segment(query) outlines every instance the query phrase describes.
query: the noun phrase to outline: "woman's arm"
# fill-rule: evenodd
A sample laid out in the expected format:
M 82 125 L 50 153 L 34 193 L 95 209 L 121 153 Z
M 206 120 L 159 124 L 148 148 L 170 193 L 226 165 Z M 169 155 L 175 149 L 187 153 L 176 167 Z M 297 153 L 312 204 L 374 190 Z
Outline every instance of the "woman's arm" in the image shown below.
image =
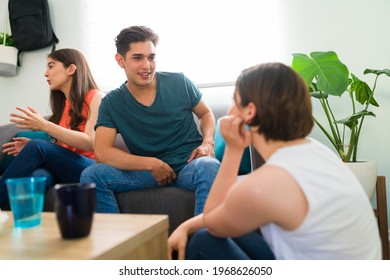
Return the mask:
M 93 97 L 89 106 L 89 117 L 86 123 L 85 132 L 75 131 L 62 127 L 47 120 L 34 108 L 30 106 L 26 109 L 21 107 L 17 107 L 18 110 L 24 113 L 24 115 L 13 113 L 11 116 L 11 122 L 15 122 L 18 128 L 44 131 L 57 140 L 66 144 L 82 150 L 91 151 L 93 150 L 94 141 L 95 135 L 94 126 L 97 120 L 98 111 L 103 94 L 99 91 Z
M 188 237 L 203 227 L 204 227 L 203 220 L 203 216 L 204 215 L 200 214 L 184 222 L 178 227 L 175 230 L 170 236 L 168 240 L 168 250 L 169 258 L 171 258 L 173 251 L 177 251 L 179 260 L 185 260 L 185 251 L 188 240 Z

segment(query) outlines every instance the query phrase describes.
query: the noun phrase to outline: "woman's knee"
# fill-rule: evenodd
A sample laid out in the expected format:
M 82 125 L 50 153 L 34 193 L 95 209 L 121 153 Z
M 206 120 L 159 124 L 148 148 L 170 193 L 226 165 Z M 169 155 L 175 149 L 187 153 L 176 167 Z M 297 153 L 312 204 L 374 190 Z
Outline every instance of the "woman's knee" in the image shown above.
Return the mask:
M 25 150 L 36 150 L 38 151 L 44 149 L 45 146 L 48 145 L 52 145 L 52 144 L 40 139 L 31 139 L 31 140 L 27 142 L 26 146 L 24 147 L 22 151 Z

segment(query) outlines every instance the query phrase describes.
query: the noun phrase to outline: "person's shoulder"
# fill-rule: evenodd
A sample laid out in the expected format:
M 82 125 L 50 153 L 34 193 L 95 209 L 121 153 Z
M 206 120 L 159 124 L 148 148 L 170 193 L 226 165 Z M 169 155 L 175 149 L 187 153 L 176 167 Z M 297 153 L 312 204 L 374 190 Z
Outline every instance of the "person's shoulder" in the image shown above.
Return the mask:
M 123 84 L 119 86 L 120 87 L 108 91 L 106 95 L 105 93 L 104 99 L 112 99 L 118 97 L 120 95 L 127 89 L 126 84 L 127 83 L 123 83 Z
M 91 89 L 88 93 L 86 98 L 89 99 L 93 99 L 93 98 L 97 99 L 95 98 L 102 99 L 105 95 L 105 93 L 104 92 L 99 90 L 100 89 Z
M 263 193 L 266 193 L 272 195 L 279 195 L 291 191 L 291 190 L 295 191 L 296 189 L 297 183 L 294 177 L 288 171 L 281 167 L 274 165 L 265 163 L 246 177 L 246 182 L 248 186 L 256 186 L 256 188 L 261 188 Z M 289 188 L 292 187 L 292 189 Z

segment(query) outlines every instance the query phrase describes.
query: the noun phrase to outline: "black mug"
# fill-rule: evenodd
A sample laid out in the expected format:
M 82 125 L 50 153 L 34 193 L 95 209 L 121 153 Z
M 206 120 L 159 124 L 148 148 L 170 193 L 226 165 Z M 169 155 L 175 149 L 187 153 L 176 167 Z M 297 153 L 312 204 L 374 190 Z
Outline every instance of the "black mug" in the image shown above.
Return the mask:
M 89 235 L 92 226 L 93 216 L 95 209 L 95 189 L 96 185 L 93 183 L 72 183 L 70 184 L 57 184 L 54 186 L 55 190 L 55 209 L 57 221 L 59 226 L 62 238 L 66 239 L 81 238 Z

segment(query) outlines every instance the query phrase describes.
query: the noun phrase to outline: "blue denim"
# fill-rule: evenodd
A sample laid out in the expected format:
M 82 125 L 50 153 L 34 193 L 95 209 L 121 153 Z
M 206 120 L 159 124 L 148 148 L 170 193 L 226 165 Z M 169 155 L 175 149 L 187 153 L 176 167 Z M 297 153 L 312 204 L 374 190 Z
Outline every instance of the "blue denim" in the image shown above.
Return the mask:
M 92 182 L 96 183 L 95 195 L 96 199 L 96 212 L 105 213 L 119 213 L 120 211 L 115 195 L 116 192 L 124 192 L 132 190 L 151 188 L 155 188 L 160 187 L 150 171 L 137 171 L 121 170 L 106 164 L 95 164 L 85 169 L 82 173 L 80 179 L 82 183 Z M 178 172 L 176 182 L 171 186 L 185 188 L 194 191 L 196 199 L 194 213 L 196 215 L 202 213 L 205 202 L 210 189 L 220 166 L 220 162 L 214 158 L 205 156 L 197 158 L 187 164 Z
M 262 236 L 259 232 L 252 232 L 243 236 L 235 238 L 219 238 L 212 235 L 205 229 L 201 229 L 192 236 L 187 245 L 186 252 L 186 259 L 191 260 L 274 260 L 275 256 Z
M 95 161 L 89 158 L 69 150 L 65 148 L 40 139 L 34 139 L 29 141 L 19 154 L 12 162 L 0 179 L 0 208 L 4 206 L 8 201 L 8 194 L 5 182 L 7 178 L 13 178 L 35 176 L 43 176 L 48 178 L 48 187 L 51 187 L 55 182 L 68 183 L 79 182 L 81 172 L 87 167 L 95 163 Z

